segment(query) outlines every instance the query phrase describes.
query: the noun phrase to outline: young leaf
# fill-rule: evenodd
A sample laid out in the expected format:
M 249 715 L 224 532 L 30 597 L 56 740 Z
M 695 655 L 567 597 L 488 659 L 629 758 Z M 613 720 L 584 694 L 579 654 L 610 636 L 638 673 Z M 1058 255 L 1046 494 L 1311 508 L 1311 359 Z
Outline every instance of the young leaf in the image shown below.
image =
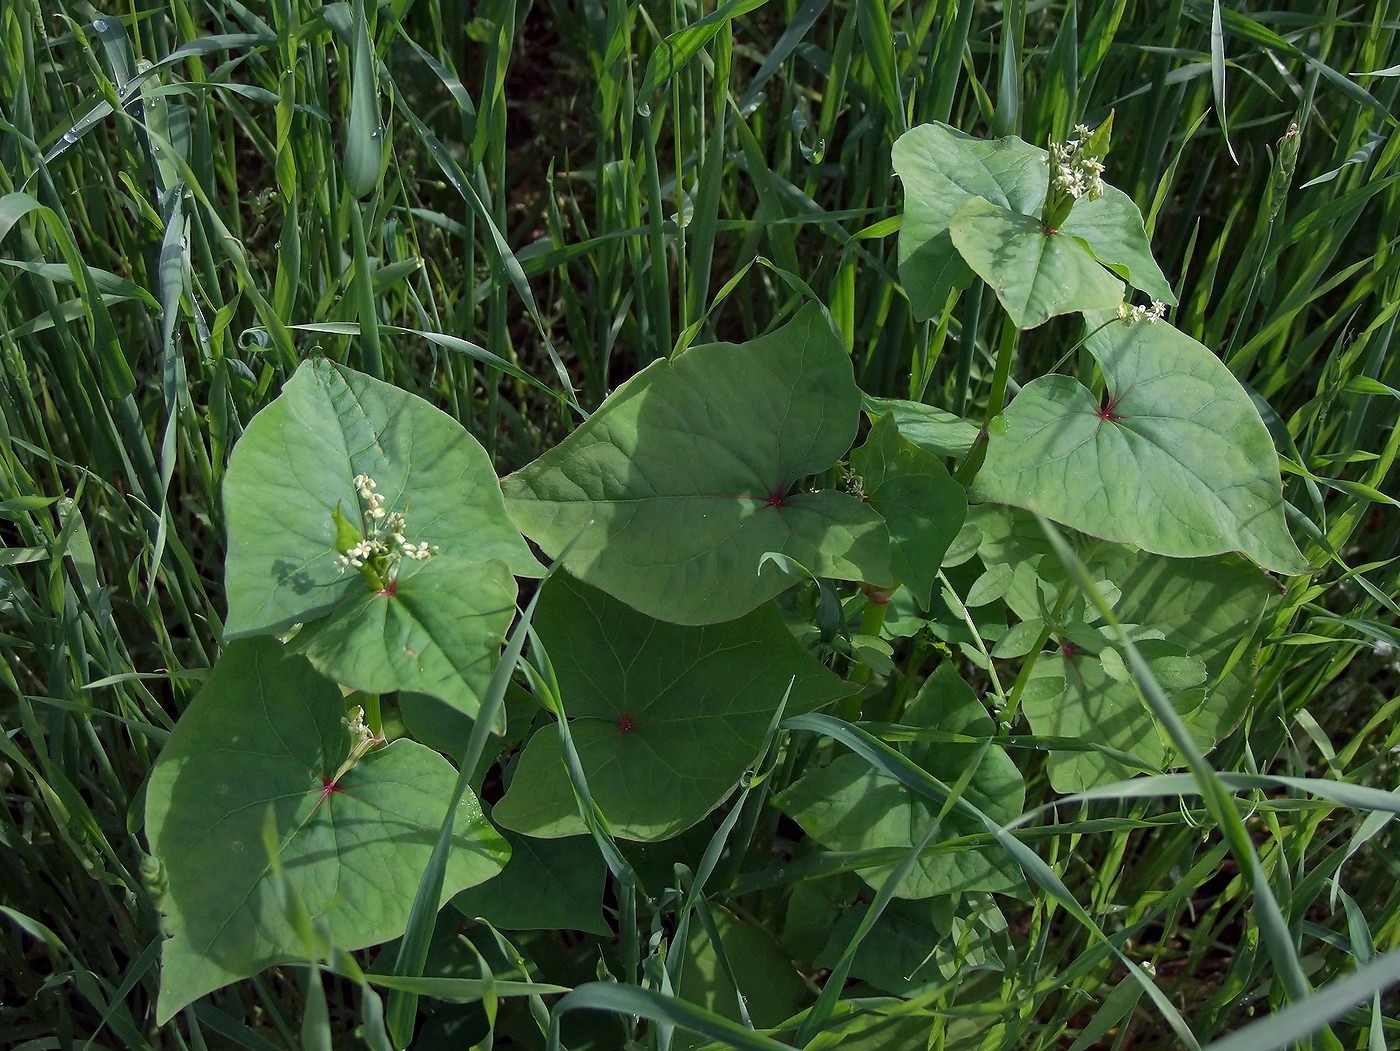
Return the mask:
M 722 343 L 692 348 L 674 360 L 655 362 L 618 389 L 601 408 L 561 444 L 503 482 L 510 512 L 523 531 L 553 557 L 577 537 L 563 564 L 570 573 L 652 617 L 678 624 L 709 624 L 748 613 L 792 584 L 796 578 L 759 563 L 765 552 L 780 552 L 821 576 L 890 584 L 888 535 L 881 517 L 855 498 L 836 491 L 805 492 L 794 489 L 802 478 L 830 467 L 846 453 L 855 436 L 861 399 L 846 351 L 818 306 L 807 306 L 781 329 L 744 345 Z
M 407 739 L 369 750 L 345 768 L 353 742 L 340 689 L 269 638 L 232 643 L 171 734 L 150 778 L 145 821 L 152 854 L 162 860 L 169 885 L 161 903 L 168 939 L 163 946 L 158 1023 L 203 994 L 280 962 L 300 958 L 302 941 L 283 909 L 261 839 L 270 811 L 282 873 L 310 915 L 339 948 L 352 949 L 382 942 L 402 934 L 416 878 L 432 850 L 457 773 L 440 755 Z M 468 796 L 459 809 L 444 898 L 493 876 L 506 862 L 507 846 L 484 819 L 475 798 Z
M 364 0 L 355 0 L 353 14 L 353 53 L 351 71 L 351 105 L 348 123 L 344 129 L 344 166 L 346 187 L 356 200 L 369 196 L 379 183 L 383 169 L 382 131 L 379 96 L 375 67 L 375 55 L 369 32 Z
M 1266 568 L 1292 575 L 1308 569 L 1285 527 L 1278 460 L 1269 434 L 1250 398 L 1226 367 L 1206 348 L 1169 325 L 1089 317 L 1090 328 L 1102 325 L 1085 344 L 1103 369 L 1106 393 L 1102 403 L 1070 376 L 1050 375 L 1029 382 L 992 426 L 986 460 L 972 487 L 973 497 L 1026 508 L 1086 533 L 1178 558 L 1241 551 Z
M 555 666 L 572 735 L 594 798 L 616 835 L 635 840 L 662 840 L 692 826 L 726 797 L 758 754 L 771 719 L 792 682 L 788 711 L 808 711 L 855 690 L 816 663 L 799 645 L 771 604 L 732 622 L 703 627 L 683 627 L 655 621 L 574 580 L 559 576 L 543 590 L 534 624 Z M 532 737 L 493 818 L 505 827 L 534 836 L 559 837 L 583 831 L 555 727 L 546 725 Z
M 322 616 L 342 601 L 367 590 L 361 574 L 339 566 L 336 507 L 348 523 L 362 518 L 363 504 L 353 479 L 362 474 L 374 479 L 389 511 L 407 513 L 407 541 L 438 546 L 443 553 L 479 563 L 501 558 L 519 575 L 539 575 L 539 566 L 506 515 L 495 474 L 484 450 L 452 418 L 407 392 L 320 358 L 304 362 L 276 399 L 253 418 L 232 454 L 224 489 L 229 538 L 226 583 L 229 606 L 225 638 L 274 632 Z M 467 574 L 459 586 L 470 589 L 490 573 Z

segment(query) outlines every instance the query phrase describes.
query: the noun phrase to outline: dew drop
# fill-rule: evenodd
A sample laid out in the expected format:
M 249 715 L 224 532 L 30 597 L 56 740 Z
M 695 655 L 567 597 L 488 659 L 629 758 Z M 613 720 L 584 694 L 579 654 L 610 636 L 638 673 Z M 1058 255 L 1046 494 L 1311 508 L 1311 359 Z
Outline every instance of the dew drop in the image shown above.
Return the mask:
M 637 106 L 637 113 L 644 118 L 650 116 L 652 111 L 650 105 L 644 102 Z
M 108 28 L 105 19 L 99 18 L 92 21 L 92 29 L 97 33 L 103 33 Z
M 78 136 L 74 131 L 70 130 L 64 133 L 62 137 L 63 141 L 68 144 L 76 143 Z

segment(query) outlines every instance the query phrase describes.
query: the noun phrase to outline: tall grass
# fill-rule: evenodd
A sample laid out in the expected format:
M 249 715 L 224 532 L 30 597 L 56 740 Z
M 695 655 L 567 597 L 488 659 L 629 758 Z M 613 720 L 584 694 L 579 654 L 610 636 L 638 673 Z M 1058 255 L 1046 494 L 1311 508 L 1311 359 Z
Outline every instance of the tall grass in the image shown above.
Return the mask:
M 867 392 L 925 400 L 981 418 L 999 335 L 974 289 L 941 326 L 916 323 L 895 278 L 898 201 L 889 148 L 908 125 L 942 119 L 972 134 L 1016 134 L 1039 144 L 1116 112 L 1109 178 L 1137 199 L 1181 302 L 1173 321 L 1219 353 L 1258 397 L 1284 461 L 1292 525 L 1321 574 L 1292 584 L 1261 652 L 1260 691 L 1243 727 L 1209 757 L 1215 769 L 1335 779 L 1392 791 L 1398 775 L 1395 473 L 1400 368 L 1391 354 L 1400 290 L 1398 4 L 1292 0 L 1262 11 L 1244 2 L 771 0 L 720 24 L 696 55 L 653 89 L 645 71 L 671 54 L 662 42 L 713 9 L 711 4 L 487 0 L 480 4 L 201 0 L 100 4 L 15 0 L 0 8 L 0 643 L 3 652 L 0 1029 L 15 1046 L 294 1046 L 303 1017 L 301 986 L 277 971 L 201 1003 L 160 1033 L 152 1029 L 159 923 L 140 830 L 144 779 L 164 738 L 219 652 L 223 532 L 219 491 L 231 443 L 300 359 L 321 352 L 424 395 L 465 423 L 506 471 L 530 460 L 635 370 L 683 342 L 756 336 L 809 290 L 831 307 Z M 1209 807 L 1125 799 L 1047 811 L 1024 836 L 1114 946 L 1153 966 L 1161 989 L 1202 1041 L 1288 1000 L 1249 879 L 1235 868 Z M 1175 1037 L 1107 949 L 1048 895 L 1016 918 L 1025 946 L 998 976 L 957 977 L 899 1010 L 920 1017 L 934 1047 L 1175 1047 Z M 1307 982 L 1319 988 L 1400 944 L 1393 826 L 1336 803 L 1242 791 L 1243 821 Z M 762 915 L 791 877 L 769 871 L 760 846 L 732 866 L 714 898 Z M 1400 1042 L 1393 1001 L 1374 1000 L 1345 1012 L 1333 1030 L 1343 1046 L 1379 1048 Z M 1066 330 L 1052 324 L 1024 339 L 1012 383 L 1047 372 L 1064 353 Z M 1032 753 L 1026 753 L 1031 804 L 1053 798 Z M 354 1009 L 334 996 L 326 1027 L 344 1040 Z

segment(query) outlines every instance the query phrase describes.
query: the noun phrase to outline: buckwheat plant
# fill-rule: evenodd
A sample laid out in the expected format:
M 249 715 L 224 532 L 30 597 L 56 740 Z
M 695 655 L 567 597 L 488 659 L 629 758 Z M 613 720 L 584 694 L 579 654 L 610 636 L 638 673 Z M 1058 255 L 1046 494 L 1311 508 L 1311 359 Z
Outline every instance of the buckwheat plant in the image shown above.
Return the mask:
M 343 571 L 351 568 L 359 570 L 371 587 L 381 591 L 392 591 L 402 560 L 424 561 L 439 553 L 439 547 L 425 543 L 416 543 L 406 540 L 407 510 L 391 511 L 386 508 L 384 497 L 378 492 L 376 480 L 365 474 L 358 474 L 354 480 L 360 503 L 360 526 L 356 527 L 343 513 L 338 505 L 333 513 L 337 529 L 338 566 Z

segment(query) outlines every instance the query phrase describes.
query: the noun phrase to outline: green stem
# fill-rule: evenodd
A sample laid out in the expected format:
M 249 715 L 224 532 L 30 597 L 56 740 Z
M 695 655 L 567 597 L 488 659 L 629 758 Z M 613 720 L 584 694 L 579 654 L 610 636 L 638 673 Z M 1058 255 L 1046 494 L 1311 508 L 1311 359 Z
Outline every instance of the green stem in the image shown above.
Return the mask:
M 1033 670 L 1047 643 L 1059 625 L 1058 623 L 1068 604 L 1071 594 L 1071 590 L 1068 583 L 1062 586 L 1055 606 L 1036 644 L 1027 656 L 1007 696 L 1006 706 L 1001 717 L 1008 726 L 1013 722 L 1019 709 L 1022 695 L 1029 681 Z
M 858 631 L 860 635 L 878 637 L 885 621 L 889 602 L 894 589 L 886 590 L 867 587 L 864 589 L 867 596 L 867 605 Z M 862 683 L 867 682 L 871 670 L 869 665 L 863 662 L 854 669 L 851 677 L 852 681 Z
M 929 647 L 921 633 L 914 638 L 904 665 L 903 673 L 899 678 L 885 716 L 885 722 L 898 723 L 902 719 L 915 674 L 929 653 Z
M 1011 366 L 1019 344 L 1019 331 L 1009 317 L 1004 317 L 991 390 L 983 425 L 973 446 L 956 474 L 956 481 L 965 486 L 973 480 L 985 459 L 986 447 L 991 422 L 1000 414 L 1005 404 Z
M 890 598 L 897 587 L 886 590 L 863 585 L 863 589 L 867 597 L 867 603 L 858 631 L 858 635 L 878 637 L 885 621 Z M 842 701 L 838 711 L 840 717 L 850 722 L 860 717 L 862 707 L 863 693 Z M 851 672 L 850 682 L 864 685 L 870 679 L 871 667 L 864 662 L 859 662 Z

